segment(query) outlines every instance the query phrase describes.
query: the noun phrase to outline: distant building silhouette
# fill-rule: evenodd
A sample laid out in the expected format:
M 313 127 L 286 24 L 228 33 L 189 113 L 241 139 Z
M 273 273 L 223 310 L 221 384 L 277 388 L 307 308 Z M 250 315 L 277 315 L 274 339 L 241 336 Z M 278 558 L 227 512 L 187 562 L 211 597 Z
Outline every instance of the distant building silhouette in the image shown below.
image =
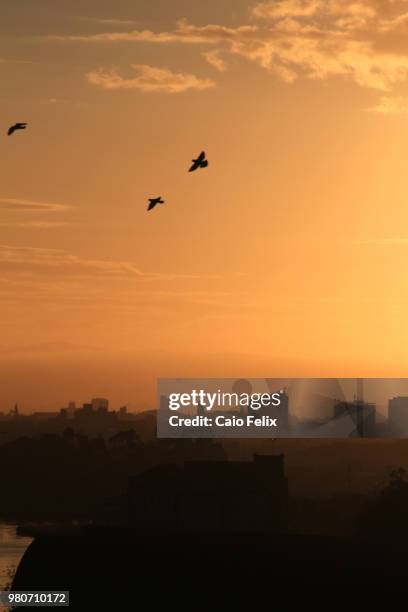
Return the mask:
M 248 380 L 244 379 L 238 379 L 233 383 L 232 388 L 232 393 L 238 394 L 238 396 L 246 394 L 250 396 L 253 390 L 252 385 Z M 242 406 L 236 406 L 236 411 L 240 411 L 240 416 L 244 416 L 250 412 L 249 407 L 240 405 Z M 238 414 L 235 416 L 239 416 Z
M 364 402 L 364 379 L 359 377 L 356 381 L 356 400 L 361 403 Z
M 93 399 L 92 400 L 92 409 L 96 412 L 108 412 L 109 406 L 109 400 L 108 400 L 104 398 L 95 398 Z
M 256 416 L 269 416 L 273 418 L 277 418 L 279 426 L 280 433 L 287 432 L 289 431 L 289 400 L 288 396 L 285 391 L 284 393 L 280 393 L 280 404 L 277 406 L 269 405 L 271 406 L 261 406 L 261 408 L 251 414 L 256 414 Z
M 52 411 L 36 411 L 31 414 L 31 417 L 35 419 L 46 420 L 56 418 L 60 413 Z
M 197 408 L 197 415 L 200 416 L 205 416 L 206 412 L 206 409 L 204 405 L 200 404 L 199 404 Z
M 83 406 L 76 411 L 75 416 L 79 416 L 81 414 L 87 415 L 91 415 L 93 411 L 93 408 L 92 403 L 84 403 Z
M 129 486 L 129 503 L 130 521 L 145 528 L 188 531 L 244 531 L 283 532 L 286 527 L 288 495 L 288 486 L 284 471 L 284 456 L 255 455 L 253 462 L 235 461 L 187 461 L 182 466 L 169 464 L 160 465 L 132 477 Z
M 388 434 L 395 437 L 405 436 L 408 432 L 408 397 L 401 396 L 399 397 L 395 397 L 389 400 L 388 409 Z
M 334 405 L 334 415 L 335 419 L 349 417 L 351 420 L 351 427 L 349 437 L 373 437 L 376 433 L 376 404 L 368 403 L 357 399 L 352 402 L 339 402 Z

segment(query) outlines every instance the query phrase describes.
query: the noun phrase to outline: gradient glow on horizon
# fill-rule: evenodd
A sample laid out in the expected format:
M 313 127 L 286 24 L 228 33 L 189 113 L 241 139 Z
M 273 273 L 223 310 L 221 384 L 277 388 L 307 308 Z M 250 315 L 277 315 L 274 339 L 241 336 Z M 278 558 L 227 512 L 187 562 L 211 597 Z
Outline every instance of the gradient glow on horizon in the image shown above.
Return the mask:
M 23 409 L 57 408 L 71 400 L 103 395 L 135 407 L 153 404 L 157 376 L 202 376 L 406 376 L 408 283 L 408 2 L 401 0 L 283 0 L 279 1 L 199 0 L 20 0 L 0 6 L 0 71 L 3 85 L 0 97 L 0 249 L 1 347 L 0 412 L 19 400 Z M 208 169 L 188 175 L 189 161 L 204 149 L 210 162 Z M 6 137 L 7 126 L 18 121 L 28 121 L 28 130 Z M 167 203 L 147 214 L 147 198 L 161 195 Z

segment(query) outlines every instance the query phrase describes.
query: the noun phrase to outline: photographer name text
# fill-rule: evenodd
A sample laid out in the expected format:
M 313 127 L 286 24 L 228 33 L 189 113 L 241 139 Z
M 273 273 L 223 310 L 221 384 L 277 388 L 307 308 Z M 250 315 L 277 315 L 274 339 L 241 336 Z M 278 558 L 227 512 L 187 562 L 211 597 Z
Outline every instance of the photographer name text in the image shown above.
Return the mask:
M 267 416 L 260 416 L 248 415 L 245 417 L 238 417 L 234 416 L 230 417 L 223 415 L 219 415 L 215 417 L 204 416 L 184 417 L 177 415 L 173 415 L 169 417 L 169 424 L 171 427 L 200 428 L 210 428 L 214 427 L 223 428 L 261 427 L 273 428 L 278 427 L 278 419 Z

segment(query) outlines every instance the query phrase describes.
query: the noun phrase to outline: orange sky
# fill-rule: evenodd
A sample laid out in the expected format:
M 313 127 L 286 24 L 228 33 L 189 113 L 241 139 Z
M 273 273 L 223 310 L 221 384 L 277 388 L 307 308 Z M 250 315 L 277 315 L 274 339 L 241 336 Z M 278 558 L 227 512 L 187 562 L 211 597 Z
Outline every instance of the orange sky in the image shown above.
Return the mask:
M 149 406 L 154 400 L 156 376 L 403 376 L 407 374 L 408 218 L 408 2 L 401 0 L 285 0 L 270 2 L 234 0 L 58 0 L 20 0 L 0 5 L 0 113 L 3 135 L 0 140 L 0 361 L 4 375 L 0 380 L 0 411 L 19 400 L 23 409 L 60 407 L 72 398 L 82 402 L 91 396 L 110 396 L 114 405 Z M 207 170 L 188 175 L 189 161 L 205 148 L 211 165 Z M 7 126 L 17 121 L 28 121 L 28 130 L 6 137 Z M 147 198 L 161 195 L 167 203 L 146 214 Z

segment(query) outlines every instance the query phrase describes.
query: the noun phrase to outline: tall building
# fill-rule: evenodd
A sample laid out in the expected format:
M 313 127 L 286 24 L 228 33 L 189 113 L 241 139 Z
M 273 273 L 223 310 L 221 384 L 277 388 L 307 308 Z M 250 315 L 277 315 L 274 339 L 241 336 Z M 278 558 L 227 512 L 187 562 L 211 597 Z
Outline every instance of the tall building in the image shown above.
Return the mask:
M 346 397 L 342 382 L 342 379 L 331 378 L 323 379 L 299 379 L 290 380 L 285 384 L 290 400 L 290 410 L 292 415 L 301 415 L 303 421 L 329 421 L 332 417 L 335 404 L 341 401 L 346 401 Z
M 206 409 L 204 405 L 200 404 L 199 404 L 197 408 L 197 415 L 200 416 L 205 416 L 206 412 Z
M 389 435 L 397 437 L 408 435 L 408 397 L 401 396 L 399 397 L 395 397 L 389 400 L 388 407 L 388 429 Z
M 253 390 L 252 385 L 248 380 L 244 379 L 238 379 L 233 383 L 232 388 L 232 393 L 237 395 L 238 397 L 242 395 L 246 395 L 250 396 Z M 242 417 L 249 413 L 249 410 L 248 406 L 238 405 L 235 408 L 235 410 L 239 411 Z
M 109 405 L 109 401 L 107 399 L 101 398 L 96 398 L 92 399 L 92 407 L 93 411 L 98 412 L 108 412 Z
M 359 402 L 364 402 L 364 379 L 362 378 L 358 378 L 356 382 L 357 390 L 356 400 Z
M 280 393 L 280 404 L 277 406 L 270 405 L 268 406 L 262 406 L 255 412 L 251 412 L 251 414 L 261 417 L 262 416 L 269 416 L 273 418 L 277 418 L 279 432 L 281 433 L 288 432 L 289 428 L 289 400 L 288 396 L 285 391 L 284 393 Z
M 357 399 L 352 402 L 338 402 L 334 408 L 334 419 L 349 419 L 350 423 L 350 428 L 349 437 L 373 437 L 376 433 L 376 408 L 375 404 L 367 403 L 358 399 Z

